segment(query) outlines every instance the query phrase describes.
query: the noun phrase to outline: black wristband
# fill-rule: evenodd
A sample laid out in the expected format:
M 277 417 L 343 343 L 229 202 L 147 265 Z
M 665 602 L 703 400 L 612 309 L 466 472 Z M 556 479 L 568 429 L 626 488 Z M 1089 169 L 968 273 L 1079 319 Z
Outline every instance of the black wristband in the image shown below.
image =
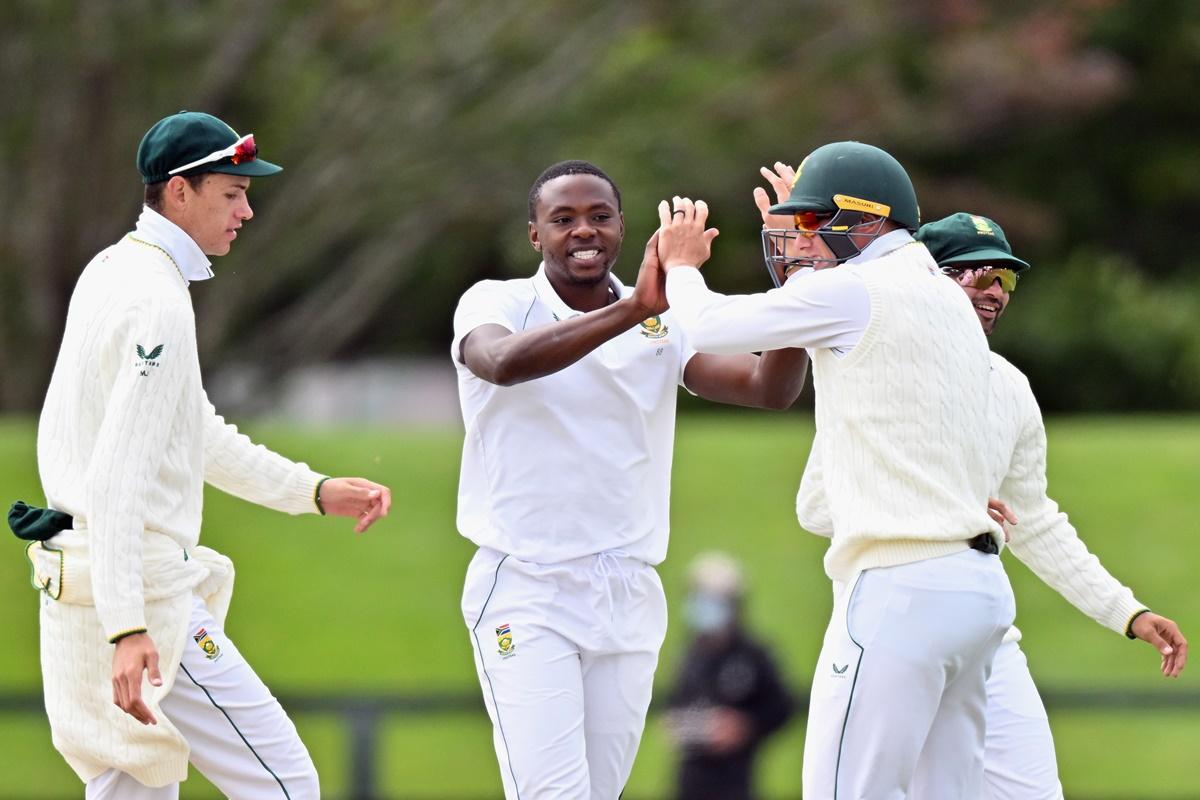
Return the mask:
M 325 516 L 326 512 L 321 501 L 320 492 L 324 483 L 330 479 L 329 477 L 323 477 L 318 483 L 314 492 L 314 502 L 320 514 Z
M 110 643 L 115 644 L 129 636 L 142 633 L 147 633 L 147 628 L 138 628 L 119 633 L 109 640 Z
M 1149 613 L 1150 609 L 1143 608 L 1131 616 L 1127 625 L 1125 633 L 1126 637 L 1132 640 L 1136 640 L 1138 637 L 1133 632 L 1133 624 L 1142 614 Z

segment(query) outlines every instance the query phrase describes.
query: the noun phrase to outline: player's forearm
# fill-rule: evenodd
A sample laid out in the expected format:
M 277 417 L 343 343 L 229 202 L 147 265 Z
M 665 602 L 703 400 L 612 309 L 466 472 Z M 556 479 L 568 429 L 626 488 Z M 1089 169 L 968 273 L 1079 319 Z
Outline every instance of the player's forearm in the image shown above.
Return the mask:
M 727 354 L 774 351 L 783 348 L 825 347 L 826 322 L 815 315 L 793 293 L 778 289 L 755 295 L 725 295 L 709 290 L 699 270 L 678 266 L 667 273 L 666 294 L 669 305 L 688 337 L 690 344 L 700 353 Z
M 143 451 L 121 433 L 125 428 L 114 425 L 102 430 L 91 463 L 87 499 L 86 521 L 91 579 L 95 606 L 106 637 L 110 642 L 127 633 L 146 630 L 142 568 L 142 549 L 145 524 L 145 499 L 149 492 L 154 466 Z
M 1068 519 L 1049 498 L 1034 511 L 1029 511 L 1020 502 L 1013 506 L 1020 521 L 1012 530 L 1009 546 L 1015 556 L 1029 567 L 1041 580 L 1084 614 L 1110 630 L 1124 634 L 1131 616 L 1145 606 L 1138 601 L 1131 590 L 1115 578 L 1087 548 Z
M 785 348 L 765 352 L 760 356 L 752 379 L 758 407 L 778 409 L 785 409 L 790 407 L 798 397 L 803 387 L 808 370 L 809 360 L 807 351 L 801 348 Z
M 314 497 L 316 486 L 323 476 L 308 468 L 306 464 L 295 462 L 261 445 L 256 444 L 233 425 L 225 422 L 205 399 L 204 440 L 205 444 L 204 477 L 206 482 L 228 493 L 259 505 L 292 514 L 319 512 Z
M 648 315 L 631 298 L 625 298 L 600 309 L 569 319 L 491 340 L 468 356 L 467 364 L 477 376 L 492 383 L 507 386 L 547 376 L 570 366 L 601 345 L 642 321 Z

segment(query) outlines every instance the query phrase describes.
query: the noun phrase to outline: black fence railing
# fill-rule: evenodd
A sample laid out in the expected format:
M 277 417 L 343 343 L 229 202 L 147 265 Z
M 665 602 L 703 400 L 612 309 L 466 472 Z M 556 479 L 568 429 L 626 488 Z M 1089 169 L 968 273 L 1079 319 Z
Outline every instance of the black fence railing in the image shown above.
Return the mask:
M 485 716 L 481 695 L 477 691 L 419 694 L 281 694 L 279 699 L 290 715 L 318 715 L 338 717 L 349 732 L 348 772 L 349 786 L 343 800 L 388 800 L 380 788 L 378 777 L 380 727 L 386 718 L 393 715 L 422 716 L 470 712 Z M 1040 690 L 1046 706 L 1051 711 L 1099 711 L 1200 713 L 1200 690 L 1168 691 L 1128 690 L 1113 688 L 1051 688 Z M 40 692 L 0 693 L 0 714 L 43 714 L 43 701 Z M 1198 800 L 1191 795 L 1129 797 L 1123 794 L 1119 800 Z M 797 691 L 800 715 L 806 714 L 808 690 Z M 1089 800 L 1118 800 L 1114 797 L 1094 797 Z

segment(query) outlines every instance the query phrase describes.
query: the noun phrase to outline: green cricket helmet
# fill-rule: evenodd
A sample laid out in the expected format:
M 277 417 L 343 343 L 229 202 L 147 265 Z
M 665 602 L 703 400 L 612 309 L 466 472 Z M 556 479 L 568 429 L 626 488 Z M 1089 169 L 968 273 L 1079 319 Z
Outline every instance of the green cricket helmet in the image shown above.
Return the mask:
M 793 216 L 796 225 L 789 229 L 767 229 L 763 231 L 764 258 L 774 283 L 781 286 L 781 278 L 799 266 L 834 266 L 856 256 L 862 250 L 849 235 L 869 236 L 872 240 L 879 235 L 884 219 L 892 220 L 911 232 L 919 228 L 919 209 L 914 188 L 908 174 L 895 158 L 879 148 L 858 142 L 847 141 L 828 144 L 813 151 L 799 166 L 788 199 L 769 208 L 771 214 Z M 832 260 L 789 257 L 789 242 L 799 237 L 819 235 L 833 254 Z

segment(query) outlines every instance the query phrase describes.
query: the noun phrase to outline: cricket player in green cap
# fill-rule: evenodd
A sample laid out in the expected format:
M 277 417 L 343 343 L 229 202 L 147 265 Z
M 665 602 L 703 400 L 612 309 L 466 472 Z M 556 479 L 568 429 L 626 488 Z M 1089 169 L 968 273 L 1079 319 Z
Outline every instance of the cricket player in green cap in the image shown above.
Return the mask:
M 190 762 L 227 796 L 238 798 L 317 798 L 320 792 L 316 770 L 290 719 L 223 630 L 234 577 L 229 559 L 199 544 L 204 483 L 266 507 L 293 514 L 326 513 L 353 518 L 361 532 L 390 510 L 390 491 L 361 478 L 330 478 L 255 444 L 216 414 L 203 389 L 189 285 L 213 277 L 209 257 L 225 255 L 253 214 L 246 195 L 252 179 L 278 173 L 281 168 L 259 157 L 256 141 L 209 114 L 182 111 L 157 122 L 145 135 L 137 151 L 137 166 L 145 185 L 144 206 L 134 230 L 95 256 L 81 274 L 71 299 L 63 339 L 39 422 L 37 449 L 42 487 L 62 530 L 40 531 L 27 551 L 40 592 L 41 657 L 46 707 L 55 746 L 84 782 L 88 799 L 165 800 L 176 797 Z
M 804 346 L 810 354 L 816 397 L 816 427 L 823 446 L 824 483 L 833 535 L 823 563 L 835 586 L 835 603 L 813 679 L 804 755 L 803 794 L 806 800 L 979 797 L 981 787 L 986 673 L 1016 610 L 1013 595 L 998 555 L 1004 544 L 1003 528 L 987 512 L 992 444 L 976 432 L 989 429 L 989 367 L 987 341 L 962 290 L 944 278 L 927 248 L 912 237 L 920 225 L 916 192 L 902 164 L 878 147 L 850 141 L 830 143 L 811 152 L 791 179 L 787 197 L 773 206 L 763 204 L 765 261 L 778 288 L 752 295 L 723 295 L 709 290 L 698 267 L 708 259 L 715 230 L 707 228 L 707 205 L 679 197 L 660 206 L 659 255 L 666 273 L 666 297 L 684 332 L 700 352 L 729 353 Z
M 1024 374 L 994 351 L 990 356 L 992 367 L 992 406 L 998 414 L 1019 416 L 1021 433 L 1011 451 L 1000 451 L 1000 465 L 991 494 L 1005 504 L 1018 524 L 1011 528 L 1009 550 L 1038 576 L 1083 613 L 1110 630 L 1151 644 L 1160 654 L 1162 674 L 1177 678 L 1187 662 L 1187 642 L 1175 622 L 1149 610 L 1090 553 L 1068 518 L 1047 494 L 1046 437 L 1040 409 Z M 987 683 L 984 797 L 988 800 L 1059 800 L 1063 797 L 1048 718 L 1020 645 L 1021 633 L 1014 625 L 1008 630 L 996 654 Z M 929 250 L 945 274 L 959 284 L 970 301 L 985 333 L 990 336 L 1030 264 L 1014 255 L 1005 233 L 995 221 L 980 215 L 961 212 L 924 225 L 916 236 Z

